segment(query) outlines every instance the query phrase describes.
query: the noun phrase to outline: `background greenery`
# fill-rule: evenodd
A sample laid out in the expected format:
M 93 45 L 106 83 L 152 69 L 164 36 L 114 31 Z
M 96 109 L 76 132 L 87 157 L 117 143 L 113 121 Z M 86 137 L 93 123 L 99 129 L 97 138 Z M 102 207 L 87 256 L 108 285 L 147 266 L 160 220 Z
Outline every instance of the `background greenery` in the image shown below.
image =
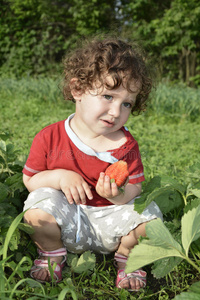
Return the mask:
M 83 268 L 77 256 L 68 255 L 68 266 L 64 272 L 63 281 L 57 285 L 47 283 L 43 286 L 29 278 L 29 271 L 33 262 L 37 255 L 36 250 L 28 235 L 32 230 L 21 223 L 23 202 L 26 198 L 28 193 L 22 182 L 22 169 L 35 134 L 47 125 L 65 118 L 74 111 L 74 104 L 64 100 L 60 88 L 62 68 L 62 56 L 73 48 L 78 40 L 97 33 L 113 33 L 126 39 L 136 40 L 146 49 L 156 68 L 159 79 L 156 91 L 152 92 L 147 111 L 138 116 L 130 117 L 127 123 L 128 128 L 139 143 L 144 167 L 146 180 L 143 184 L 144 193 L 141 200 L 155 199 L 160 202 L 164 213 L 164 223 L 177 242 L 181 243 L 181 219 L 185 213 L 200 204 L 200 164 L 199 160 L 200 138 L 200 70 L 199 66 L 200 56 L 200 5 L 198 0 L 102 0 L 68 0 L 0 0 L 0 115 L 0 258 L 0 296 L 1 300 L 12 299 L 109 299 L 157 299 L 161 300 L 176 299 L 199 300 L 200 290 L 200 273 L 184 261 L 177 265 L 173 262 L 166 260 L 144 267 L 148 274 L 148 281 L 146 290 L 136 294 L 123 290 L 119 290 L 114 287 L 116 273 L 111 256 L 95 256 L 90 253 L 85 253 Z M 190 258 L 200 267 L 200 239 L 192 243 L 189 253 Z M 163 276 L 154 279 L 155 270 Z M 184 294 L 189 288 L 190 296 Z M 137 204 L 140 210 L 144 203 Z M 167 273 L 167 267 L 173 267 Z M 193 283 L 198 284 L 190 289 Z
M 15 77 L 44 74 L 55 74 L 59 69 L 63 55 L 73 47 L 77 40 L 97 33 L 112 32 L 125 38 L 136 40 L 144 46 L 151 58 L 158 61 L 157 70 L 162 78 L 167 78 L 171 80 L 180 80 L 187 83 L 187 85 L 195 86 L 200 84 L 200 71 L 199 67 L 200 55 L 200 5 L 198 0 L 109 0 L 93 0 L 89 1 L 81 0 L 0 0 L 1 11 L 0 20 L 0 75 L 8 74 Z

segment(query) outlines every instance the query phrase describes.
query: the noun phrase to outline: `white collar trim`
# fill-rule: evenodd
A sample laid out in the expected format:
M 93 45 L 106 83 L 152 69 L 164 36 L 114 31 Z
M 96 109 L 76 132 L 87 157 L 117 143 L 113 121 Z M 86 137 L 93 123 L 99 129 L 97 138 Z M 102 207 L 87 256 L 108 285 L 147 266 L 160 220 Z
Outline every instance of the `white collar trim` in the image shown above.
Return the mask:
M 75 114 L 71 114 L 65 121 L 65 130 L 69 137 L 78 149 L 84 153 L 91 156 L 95 156 L 99 159 L 106 162 L 111 163 L 118 161 L 118 159 L 112 156 L 111 153 L 112 152 L 96 152 L 91 148 L 82 142 L 75 133 L 74 133 L 69 124 L 70 120 L 74 117 Z

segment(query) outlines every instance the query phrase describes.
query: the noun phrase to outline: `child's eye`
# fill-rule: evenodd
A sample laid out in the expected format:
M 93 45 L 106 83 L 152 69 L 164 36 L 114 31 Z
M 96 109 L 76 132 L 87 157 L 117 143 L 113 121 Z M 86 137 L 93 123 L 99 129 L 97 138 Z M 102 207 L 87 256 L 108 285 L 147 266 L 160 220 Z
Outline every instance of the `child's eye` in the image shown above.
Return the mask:
M 113 98 L 113 96 L 109 95 L 104 95 L 103 97 L 107 100 L 112 100 Z
M 123 103 L 124 107 L 128 108 L 132 108 L 132 104 L 128 102 L 124 102 L 126 103 Z

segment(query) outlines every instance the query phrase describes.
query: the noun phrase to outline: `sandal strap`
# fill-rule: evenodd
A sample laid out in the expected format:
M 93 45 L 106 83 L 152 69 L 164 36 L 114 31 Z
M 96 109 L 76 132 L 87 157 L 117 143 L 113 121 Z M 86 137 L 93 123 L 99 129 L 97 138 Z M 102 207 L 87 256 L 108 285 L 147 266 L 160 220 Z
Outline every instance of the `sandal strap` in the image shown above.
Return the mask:
M 115 261 L 120 262 L 126 263 L 128 258 L 127 257 L 116 252 L 114 256 Z
M 126 279 L 129 278 L 135 278 L 139 280 L 139 281 L 143 283 L 143 288 L 147 287 L 146 286 L 146 277 L 147 273 L 141 269 L 139 269 L 130 273 L 125 273 L 125 269 L 119 269 L 117 273 L 116 286 L 119 288 L 121 288 L 120 284 Z M 115 253 L 114 258 L 115 261 L 118 262 L 122 262 L 126 264 L 128 258 L 125 256 L 118 253 Z M 132 291 L 131 289 L 128 290 Z
M 39 256 L 52 257 L 63 256 L 67 255 L 67 252 L 65 248 L 59 248 L 59 249 L 51 251 L 44 251 L 40 249 L 37 249 Z
M 44 268 L 48 268 L 49 267 L 48 262 L 47 262 L 43 260 L 36 260 L 38 259 L 34 260 L 34 265 L 31 269 L 30 272 L 30 276 L 36 280 L 42 283 L 46 282 L 45 281 L 36 279 L 33 277 L 33 274 L 38 272 L 40 270 Z M 62 279 L 62 270 L 65 264 L 64 260 L 61 264 L 59 264 L 57 263 L 56 267 L 54 269 L 54 275 L 56 278 L 56 283 L 60 282 Z M 50 264 L 53 265 L 53 262 Z
M 147 287 L 146 286 L 146 272 L 141 269 L 135 271 L 127 274 L 125 273 L 125 269 L 119 269 L 117 273 L 116 283 L 116 287 L 121 288 L 121 285 L 120 285 L 124 280 L 133 277 L 131 278 L 135 278 L 137 279 L 141 282 L 143 283 L 143 288 Z M 130 291 L 134 291 L 136 290 L 128 289 Z
M 37 259 L 35 260 L 34 261 L 34 265 L 38 268 L 48 268 L 48 265 L 49 267 L 48 261 L 46 261 Z M 61 269 L 61 268 L 63 264 L 64 263 L 61 263 L 51 262 L 51 266 L 55 263 L 56 265 L 55 269 L 56 271 Z
M 144 284 L 144 287 L 146 287 L 146 277 L 147 273 L 141 269 L 139 269 L 135 271 L 127 274 L 128 279 L 129 278 L 133 277 L 131 278 L 135 278 L 137 279 Z
M 64 268 L 66 261 L 67 252 L 65 248 L 61 248 L 53 251 L 45 251 L 38 249 L 37 250 L 40 256 L 51 257 L 63 256 L 63 260 L 59 263 L 52 261 L 50 262 L 51 266 L 55 263 L 56 263 L 56 265 L 54 269 L 54 275 L 56 278 L 56 283 L 60 282 L 62 279 L 62 269 Z M 35 279 L 33 276 L 33 273 L 37 272 L 43 268 L 48 269 L 49 265 L 48 261 L 44 259 L 37 259 L 35 260 L 34 261 L 34 265 L 31 269 L 30 274 L 31 277 Z M 41 280 L 36 279 L 38 281 L 42 283 L 46 282 Z

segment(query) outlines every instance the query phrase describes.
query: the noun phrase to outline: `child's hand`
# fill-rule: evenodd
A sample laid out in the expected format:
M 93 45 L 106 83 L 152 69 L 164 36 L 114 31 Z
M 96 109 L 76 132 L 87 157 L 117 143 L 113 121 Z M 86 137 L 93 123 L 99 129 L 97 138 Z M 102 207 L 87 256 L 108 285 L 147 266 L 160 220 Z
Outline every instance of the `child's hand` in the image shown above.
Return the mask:
M 77 173 L 73 171 L 65 171 L 67 172 L 63 172 L 63 176 L 61 177 L 60 178 L 60 189 L 62 190 L 66 197 L 69 203 L 72 204 L 75 202 L 77 204 L 81 204 L 79 203 L 85 204 L 86 202 L 86 197 L 87 195 L 88 199 L 92 199 L 93 197 L 90 187 L 86 181 L 84 180 L 82 176 Z
M 119 189 L 118 188 L 116 183 L 110 183 L 110 178 L 107 174 L 106 176 L 105 173 L 101 172 L 99 178 L 97 182 L 96 188 L 96 192 L 102 197 L 108 199 L 108 200 L 118 196 L 120 193 Z

